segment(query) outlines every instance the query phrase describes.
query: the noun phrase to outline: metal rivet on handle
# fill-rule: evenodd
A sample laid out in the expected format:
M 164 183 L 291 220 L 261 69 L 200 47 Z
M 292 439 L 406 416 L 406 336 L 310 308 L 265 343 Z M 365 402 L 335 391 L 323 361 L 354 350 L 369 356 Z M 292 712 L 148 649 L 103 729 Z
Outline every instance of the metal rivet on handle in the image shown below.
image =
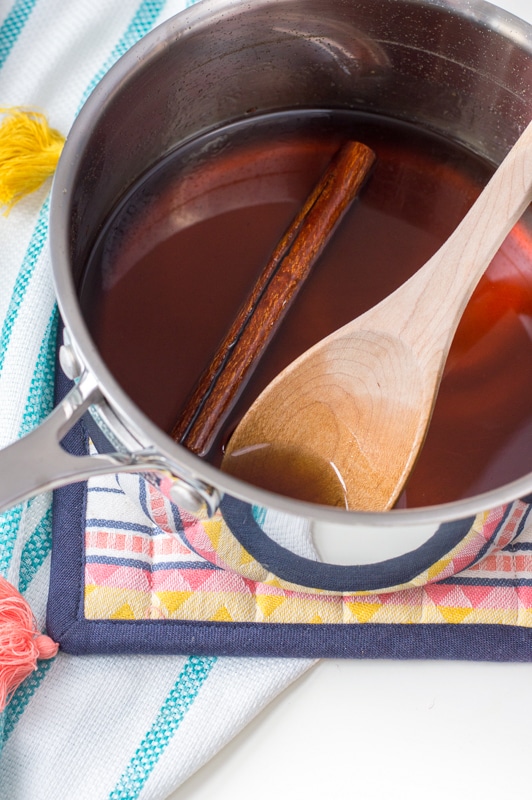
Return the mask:
M 205 505 L 205 499 L 197 489 L 178 479 L 175 478 L 169 492 L 171 501 L 185 510 L 193 514 L 197 514 L 202 510 Z
M 59 348 L 59 361 L 62 369 L 67 378 L 74 380 L 80 377 L 82 372 L 82 367 L 78 359 L 71 346 L 64 344 Z

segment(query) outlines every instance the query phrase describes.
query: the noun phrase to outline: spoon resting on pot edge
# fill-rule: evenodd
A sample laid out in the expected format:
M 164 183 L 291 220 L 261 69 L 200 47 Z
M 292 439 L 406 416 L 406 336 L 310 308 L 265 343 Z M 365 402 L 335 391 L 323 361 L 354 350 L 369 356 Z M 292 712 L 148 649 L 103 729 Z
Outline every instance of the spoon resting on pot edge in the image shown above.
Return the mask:
M 428 428 L 447 355 L 457 327 L 472 292 L 497 251 L 532 199 L 532 123 L 529 124 L 453 234 L 427 263 L 405 283 L 377 305 L 313 346 L 278 375 L 266 388 L 244 416 L 227 444 L 221 469 L 247 481 L 275 490 L 282 480 L 283 493 L 303 497 L 309 487 L 313 501 L 354 510 L 380 511 L 390 509 L 398 498 L 419 454 Z

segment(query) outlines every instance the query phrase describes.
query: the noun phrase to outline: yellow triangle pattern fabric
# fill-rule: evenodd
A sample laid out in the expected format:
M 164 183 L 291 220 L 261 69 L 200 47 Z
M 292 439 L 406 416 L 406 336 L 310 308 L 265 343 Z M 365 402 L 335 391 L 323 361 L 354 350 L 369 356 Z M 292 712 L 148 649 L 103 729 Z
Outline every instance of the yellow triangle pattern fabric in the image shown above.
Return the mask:
M 528 523 L 527 504 L 515 503 L 505 523 L 509 532 L 518 531 L 518 539 L 509 534 L 477 562 L 474 557 L 499 529 L 500 519 L 495 512 L 478 516 L 464 542 L 408 585 L 383 591 L 344 594 L 316 590 L 287 583 L 256 562 L 237 541 L 220 517 L 200 523 L 203 534 L 196 542 L 201 553 L 186 548 L 182 539 L 177 544 L 173 533 L 158 548 L 163 555 L 174 547 L 179 568 L 162 562 L 157 570 L 151 572 L 121 553 L 116 568 L 87 558 L 85 574 L 85 618 L 95 620 L 134 620 L 159 619 L 204 621 L 226 624 L 240 623 L 338 625 L 378 625 L 401 624 L 455 625 L 486 624 L 532 626 L 532 522 Z M 145 542 L 136 543 L 133 535 L 126 540 L 133 553 L 144 552 Z M 95 554 L 105 543 L 100 527 L 95 535 Z M 109 531 L 109 540 L 115 548 L 118 541 L 114 531 Z M 522 553 L 515 544 L 515 540 L 523 544 Z M 201 546 L 206 554 L 202 561 Z

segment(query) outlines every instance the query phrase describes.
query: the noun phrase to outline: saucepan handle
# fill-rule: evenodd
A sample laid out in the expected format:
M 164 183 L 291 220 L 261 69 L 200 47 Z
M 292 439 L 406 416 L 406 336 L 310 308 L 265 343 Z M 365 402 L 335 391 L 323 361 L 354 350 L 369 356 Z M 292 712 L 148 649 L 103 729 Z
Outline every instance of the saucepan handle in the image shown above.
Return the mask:
M 45 491 L 54 489 L 98 475 L 126 472 L 145 473 L 148 477 L 163 474 L 169 477 L 171 499 L 186 509 L 196 513 L 207 503 L 207 512 L 210 516 L 215 511 L 220 499 L 216 494 L 205 492 L 203 487 L 177 476 L 162 456 L 153 451 L 142 450 L 78 456 L 69 453 L 62 447 L 61 442 L 65 435 L 92 405 L 104 402 L 97 380 L 89 372 L 85 372 L 56 408 L 41 424 L 28 434 L 0 451 L 0 512 Z
M 96 380 L 86 373 L 45 420 L 30 433 L 0 451 L 0 512 L 41 492 L 60 487 L 68 483 L 84 480 L 92 475 L 117 472 L 131 462 L 131 456 L 117 453 L 78 457 L 67 452 L 60 444 L 65 435 L 93 403 L 101 397 Z

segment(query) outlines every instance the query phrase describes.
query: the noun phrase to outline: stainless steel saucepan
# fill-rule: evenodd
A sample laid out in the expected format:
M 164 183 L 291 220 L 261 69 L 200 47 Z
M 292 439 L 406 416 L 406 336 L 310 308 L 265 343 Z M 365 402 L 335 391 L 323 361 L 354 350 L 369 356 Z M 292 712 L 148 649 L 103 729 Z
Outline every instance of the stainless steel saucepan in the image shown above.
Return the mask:
M 450 137 L 497 165 L 532 117 L 532 28 L 483 0 L 260 0 L 248 3 L 231 0 L 206 0 L 163 24 L 135 45 L 106 75 L 86 103 L 71 129 L 54 181 L 51 202 L 50 240 L 55 287 L 66 334 L 59 361 L 75 387 L 40 427 L 1 453 L 0 507 L 4 509 L 36 493 L 100 473 L 139 471 L 155 482 L 166 476 L 172 501 L 191 512 L 214 515 L 219 508 L 231 527 L 248 531 L 243 542 L 255 558 L 285 580 L 333 591 L 374 589 L 399 584 L 443 556 L 467 535 L 477 514 L 502 507 L 532 492 L 532 474 L 484 495 L 445 505 L 383 513 L 358 513 L 317 506 L 268 493 L 229 476 L 179 446 L 143 414 L 108 370 L 91 338 L 78 302 L 78 289 L 92 244 L 114 205 L 136 178 L 176 146 L 197 134 L 245 117 L 252 107 L 257 113 L 289 108 L 328 107 L 362 110 L 407 120 Z M 258 508 L 276 509 L 294 520 L 310 520 L 323 561 L 309 571 L 307 560 L 274 542 L 255 521 Z M 98 455 L 78 457 L 65 453 L 59 442 L 76 420 L 86 413 L 97 430 Z

